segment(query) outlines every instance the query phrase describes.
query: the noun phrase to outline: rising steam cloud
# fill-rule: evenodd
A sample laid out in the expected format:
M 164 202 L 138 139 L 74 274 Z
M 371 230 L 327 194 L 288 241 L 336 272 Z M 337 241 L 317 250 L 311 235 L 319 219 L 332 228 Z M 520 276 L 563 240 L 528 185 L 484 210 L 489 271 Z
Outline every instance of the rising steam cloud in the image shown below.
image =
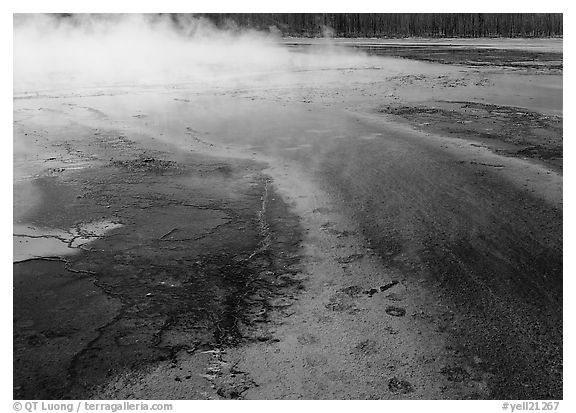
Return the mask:
M 47 15 L 14 15 L 14 93 L 50 89 L 145 84 L 175 84 L 183 82 L 218 82 L 261 74 L 316 69 L 327 66 L 337 66 L 348 67 L 366 63 L 361 56 L 324 49 L 322 59 L 314 58 L 309 54 L 293 53 L 279 44 L 280 36 L 273 30 L 266 33 L 229 27 L 224 29 L 217 28 L 205 19 L 183 16 L 174 19 L 166 16 L 148 15 L 78 15 L 66 17 Z

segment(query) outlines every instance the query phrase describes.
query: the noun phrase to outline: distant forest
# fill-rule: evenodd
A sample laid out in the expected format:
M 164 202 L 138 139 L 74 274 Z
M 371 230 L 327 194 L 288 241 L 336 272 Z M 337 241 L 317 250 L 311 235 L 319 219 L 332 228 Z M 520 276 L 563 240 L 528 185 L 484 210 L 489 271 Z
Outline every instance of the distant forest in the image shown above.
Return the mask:
M 313 37 L 329 35 L 335 37 L 491 37 L 554 37 L 563 35 L 563 14 L 531 14 L 521 13 L 513 14 L 479 13 L 475 14 L 463 13 L 417 13 L 411 14 L 401 13 L 379 14 L 354 13 L 338 14 L 329 13 L 289 14 L 247 14 L 198 14 L 219 26 L 236 25 L 240 27 L 249 27 L 264 30 L 278 30 L 285 36 Z

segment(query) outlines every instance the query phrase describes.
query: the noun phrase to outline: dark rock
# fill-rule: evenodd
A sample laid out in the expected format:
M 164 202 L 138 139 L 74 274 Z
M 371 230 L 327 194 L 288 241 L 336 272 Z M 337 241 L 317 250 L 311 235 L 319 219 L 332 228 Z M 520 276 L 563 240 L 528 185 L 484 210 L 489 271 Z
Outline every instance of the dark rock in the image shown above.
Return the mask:
M 412 384 L 405 380 L 401 380 L 395 377 L 394 377 L 389 380 L 388 387 L 391 392 L 395 394 L 405 394 L 410 393 L 414 391 L 414 386 L 413 388 Z
M 397 284 L 398 284 L 398 281 L 393 281 L 391 282 L 386 284 L 382 286 L 380 286 L 380 291 L 382 292 L 387 290 L 391 288 Z
M 364 293 L 368 295 L 370 297 L 371 297 L 378 292 L 378 290 L 373 288 L 367 291 L 364 291 Z
M 407 311 L 403 308 L 392 306 L 387 306 L 385 310 L 387 314 L 392 315 L 390 316 L 400 317 L 405 316 L 406 312 Z

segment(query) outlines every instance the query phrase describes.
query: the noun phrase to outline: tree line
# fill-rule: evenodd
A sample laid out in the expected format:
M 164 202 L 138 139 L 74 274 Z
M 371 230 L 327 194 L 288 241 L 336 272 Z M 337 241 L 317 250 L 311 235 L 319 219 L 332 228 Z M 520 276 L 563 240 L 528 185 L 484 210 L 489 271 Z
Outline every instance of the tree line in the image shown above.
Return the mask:
M 330 13 L 294 13 L 284 14 L 262 13 L 222 14 L 198 14 L 220 27 L 232 25 L 243 28 L 247 27 L 262 30 L 278 30 L 285 36 L 295 36 L 314 37 L 319 36 L 348 37 L 550 37 L 563 36 L 563 15 L 547 13 L 516 13 L 512 14 L 498 13 L 379 13 L 348 13 L 344 14 Z

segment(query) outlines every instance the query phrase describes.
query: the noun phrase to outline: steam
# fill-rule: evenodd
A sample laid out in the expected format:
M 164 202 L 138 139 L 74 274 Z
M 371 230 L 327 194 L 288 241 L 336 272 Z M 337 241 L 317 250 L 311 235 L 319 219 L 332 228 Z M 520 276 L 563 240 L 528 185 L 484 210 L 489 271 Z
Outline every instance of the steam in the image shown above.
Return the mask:
M 150 15 L 78 15 L 66 17 L 47 15 L 14 15 L 14 93 L 53 89 L 126 85 L 159 84 L 167 85 L 185 82 L 216 83 L 270 73 L 320 69 L 326 67 L 348 67 L 366 64 L 366 58 L 326 47 L 321 53 L 295 53 L 280 44 L 281 39 L 278 31 L 260 32 L 253 30 L 241 30 L 232 26 L 222 29 L 217 28 L 205 19 L 182 16 L 174 17 Z

